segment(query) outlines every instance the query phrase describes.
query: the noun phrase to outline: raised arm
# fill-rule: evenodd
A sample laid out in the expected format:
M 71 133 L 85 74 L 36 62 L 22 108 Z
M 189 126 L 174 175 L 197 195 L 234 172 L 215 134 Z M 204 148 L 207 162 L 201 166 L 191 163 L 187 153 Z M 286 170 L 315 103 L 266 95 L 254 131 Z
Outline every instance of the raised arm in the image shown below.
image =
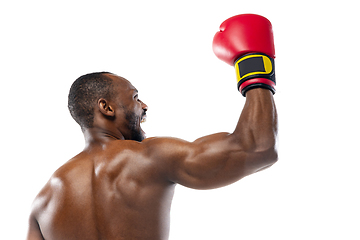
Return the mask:
M 239 91 L 246 97 L 246 102 L 241 114 L 237 125 L 233 133 L 219 133 L 201 138 L 191 143 L 176 139 L 153 139 L 145 142 L 149 145 L 150 155 L 162 164 L 165 174 L 169 180 L 192 188 L 203 189 L 220 187 L 234 182 L 248 175 L 269 167 L 277 161 L 276 143 L 277 125 L 277 115 L 273 97 L 275 85 L 274 60 L 275 56 L 271 24 L 267 19 L 258 15 L 246 14 L 232 17 L 221 24 L 220 31 L 214 36 L 213 48 L 216 55 L 223 61 L 235 66 L 238 82 Z
M 163 138 L 159 138 L 149 139 L 143 143 L 150 145 L 150 156 L 161 165 L 168 180 L 191 188 L 200 189 L 207 189 L 221 187 L 233 183 L 246 176 L 261 170 L 270 166 L 277 161 L 277 154 L 275 146 L 276 142 L 277 124 L 277 116 L 272 94 L 270 91 L 263 89 L 253 89 L 247 93 L 247 97 L 246 102 L 235 130 L 233 133 L 220 133 L 207 136 L 200 138 L 193 142 L 187 142 L 179 139 Z

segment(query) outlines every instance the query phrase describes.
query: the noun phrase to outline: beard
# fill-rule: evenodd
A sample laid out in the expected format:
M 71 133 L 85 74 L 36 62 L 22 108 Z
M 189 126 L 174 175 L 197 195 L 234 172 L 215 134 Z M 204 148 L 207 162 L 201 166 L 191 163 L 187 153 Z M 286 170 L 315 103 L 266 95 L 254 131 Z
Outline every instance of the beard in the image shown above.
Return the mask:
M 125 116 L 129 123 L 130 137 L 129 141 L 130 140 L 132 140 L 140 142 L 145 139 L 145 134 L 142 130 L 140 126 L 141 119 L 145 116 L 145 112 L 143 112 L 141 116 L 139 116 L 132 112 L 128 111 L 127 113 L 126 111 L 126 116 Z

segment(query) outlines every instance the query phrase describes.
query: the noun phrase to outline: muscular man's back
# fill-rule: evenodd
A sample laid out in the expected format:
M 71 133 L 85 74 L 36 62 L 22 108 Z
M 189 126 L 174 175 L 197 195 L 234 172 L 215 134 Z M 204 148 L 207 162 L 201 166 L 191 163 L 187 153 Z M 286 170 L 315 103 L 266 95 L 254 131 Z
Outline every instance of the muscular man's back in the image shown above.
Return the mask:
M 86 144 L 85 150 L 58 169 L 36 198 L 29 219 L 28 240 L 65 240 L 78 239 L 95 240 L 99 239 L 118 240 L 168 240 L 170 210 L 175 184 L 180 184 L 186 187 L 197 189 L 211 189 L 225 186 L 235 182 L 244 177 L 269 167 L 277 161 L 276 141 L 277 123 L 276 109 L 272 94 L 268 89 L 250 89 L 246 94 L 246 101 L 237 125 L 233 133 L 218 133 L 202 137 L 192 142 L 174 138 L 146 138 L 140 126 L 146 115 L 147 105 L 138 99 L 138 92 L 130 82 L 116 75 L 105 73 L 85 75 L 74 82 L 69 95 L 69 108 L 74 118 L 82 127 Z M 104 91 L 101 96 L 88 97 L 91 88 L 97 88 L 93 92 Z M 109 82 L 113 93 L 112 97 L 106 92 L 110 91 Z M 83 105 L 89 105 L 87 109 L 83 109 Z
M 96 147 L 81 153 L 57 170 L 35 200 L 33 214 L 45 239 L 131 239 L 167 239 L 169 232 L 169 221 L 170 207 L 175 184 L 165 180 L 159 172 L 159 166 L 144 154 L 142 144 L 132 141 L 113 141 L 105 145 Z

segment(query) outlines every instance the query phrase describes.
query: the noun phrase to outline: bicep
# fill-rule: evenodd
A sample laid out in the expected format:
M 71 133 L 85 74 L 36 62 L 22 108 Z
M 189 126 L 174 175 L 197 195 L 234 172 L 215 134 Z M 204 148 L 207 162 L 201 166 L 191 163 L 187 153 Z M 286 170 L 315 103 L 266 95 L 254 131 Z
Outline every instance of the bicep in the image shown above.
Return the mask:
M 168 179 L 174 183 L 178 183 L 187 187 L 198 189 L 208 189 L 221 187 L 233 183 L 263 167 L 263 162 L 258 160 L 263 157 L 258 154 L 254 154 L 243 151 L 240 144 L 232 138 L 231 134 L 225 133 L 218 133 L 201 138 L 193 142 L 189 142 L 177 139 L 164 139 L 155 147 L 157 152 L 156 157 L 161 163 L 165 165 L 165 173 Z
M 221 187 L 237 181 L 243 177 L 245 172 L 245 165 L 246 153 L 238 146 L 234 145 L 231 141 L 228 133 L 220 133 L 201 138 L 197 140 L 189 145 L 189 153 L 186 158 L 180 159 L 174 163 L 173 172 L 174 181 L 180 184 L 191 188 L 200 189 L 208 189 Z

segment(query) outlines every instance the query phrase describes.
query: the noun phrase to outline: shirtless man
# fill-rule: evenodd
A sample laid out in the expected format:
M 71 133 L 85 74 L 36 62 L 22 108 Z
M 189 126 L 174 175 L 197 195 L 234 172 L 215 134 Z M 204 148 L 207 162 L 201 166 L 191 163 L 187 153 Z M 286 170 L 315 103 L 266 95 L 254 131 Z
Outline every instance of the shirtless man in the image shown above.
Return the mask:
M 246 97 L 246 102 L 236 127 L 233 133 L 220 133 L 203 137 L 191 142 L 173 138 L 145 138 L 145 134 L 142 130 L 140 124 L 146 117 L 147 105 L 138 98 L 138 91 L 128 80 L 111 73 L 102 72 L 84 75 L 74 82 L 69 92 L 69 109 L 75 121 L 79 123 L 84 134 L 86 144 L 84 150 L 57 170 L 35 199 L 29 221 L 28 240 L 69 240 L 76 239 L 97 240 L 101 239 L 114 240 L 168 240 L 170 208 L 176 184 L 196 189 L 208 189 L 221 187 L 235 182 L 244 177 L 269 167 L 277 161 L 277 153 L 275 148 L 277 128 L 277 118 L 273 95 L 274 84 L 267 85 L 262 78 L 253 78 L 256 84 L 247 84 L 247 90 L 242 92 Z

